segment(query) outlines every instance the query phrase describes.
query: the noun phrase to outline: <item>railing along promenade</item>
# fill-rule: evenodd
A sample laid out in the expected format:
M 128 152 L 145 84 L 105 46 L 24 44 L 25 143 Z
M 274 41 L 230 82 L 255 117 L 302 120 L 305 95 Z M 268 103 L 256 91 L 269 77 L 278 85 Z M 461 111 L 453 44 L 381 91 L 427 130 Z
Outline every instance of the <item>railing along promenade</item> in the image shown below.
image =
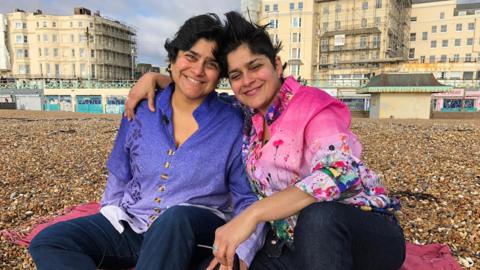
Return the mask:
M 111 89 L 120 88 L 130 88 L 135 84 L 136 80 L 117 80 L 107 81 L 85 80 L 32 80 L 21 79 L 17 80 L 4 82 L 0 81 L 0 89 L 68 89 L 72 88 L 79 89 L 103 89 L 107 88 Z M 363 79 L 339 79 L 317 80 L 304 80 L 302 82 L 308 85 L 323 88 L 360 88 L 366 86 L 370 80 L 365 78 Z M 440 83 L 451 86 L 455 88 L 467 88 L 480 89 L 480 80 L 441 79 L 437 79 Z M 218 86 L 219 89 L 230 89 L 229 81 L 221 81 Z

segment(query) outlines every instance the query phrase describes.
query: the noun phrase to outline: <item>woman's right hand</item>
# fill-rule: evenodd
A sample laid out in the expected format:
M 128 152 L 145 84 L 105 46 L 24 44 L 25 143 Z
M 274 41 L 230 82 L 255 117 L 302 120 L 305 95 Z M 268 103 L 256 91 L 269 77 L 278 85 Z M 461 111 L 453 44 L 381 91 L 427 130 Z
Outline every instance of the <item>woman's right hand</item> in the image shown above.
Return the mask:
M 166 76 L 159 73 L 152 72 L 148 72 L 142 76 L 132 88 L 129 93 L 125 105 L 124 116 L 129 120 L 133 119 L 135 115 L 135 109 L 139 102 L 144 99 L 148 99 L 148 105 L 149 109 L 153 112 L 155 111 L 154 98 L 155 100 L 155 89 L 157 85 L 161 88 L 165 88 L 171 81 L 170 78 Z

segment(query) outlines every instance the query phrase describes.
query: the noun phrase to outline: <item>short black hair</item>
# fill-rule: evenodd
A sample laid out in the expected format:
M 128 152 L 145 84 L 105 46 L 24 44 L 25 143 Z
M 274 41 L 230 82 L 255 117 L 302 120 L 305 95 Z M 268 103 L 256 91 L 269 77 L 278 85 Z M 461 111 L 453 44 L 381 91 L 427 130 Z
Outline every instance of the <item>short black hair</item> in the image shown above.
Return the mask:
M 179 50 L 186 51 L 190 50 L 199 39 L 203 38 L 209 41 L 212 41 L 216 43 L 216 49 L 214 49 L 213 54 L 220 66 L 220 77 L 224 77 L 226 74 L 226 66 L 222 63 L 220 53 L 224 43 L 224 30 L 221 19 L 215 13 L 207 13 L 201 15 L 195 16 L 188 19 L 180 28 L 172 39 L 167 39 L 164 45 L 167 52 L 168 61 L 171 63 L 175 63 Z
M 274 67 L 275 65 L 275 59 L 282 47 L 281 41 L 274 45 L 271 40 L 266 30 L 267 25 L 263 26 L 247 21 L 242 15 L 235 11 L 226 12 L 225 38 L 226 40 L 223 48 L 222 57 L 223 66 L 224 65 L 228 67 L 226 58 L 229 53 L 235 50 L 243 44 L 247 45 L 250 50 L 253 54 L 265 55 L 271 62 Z

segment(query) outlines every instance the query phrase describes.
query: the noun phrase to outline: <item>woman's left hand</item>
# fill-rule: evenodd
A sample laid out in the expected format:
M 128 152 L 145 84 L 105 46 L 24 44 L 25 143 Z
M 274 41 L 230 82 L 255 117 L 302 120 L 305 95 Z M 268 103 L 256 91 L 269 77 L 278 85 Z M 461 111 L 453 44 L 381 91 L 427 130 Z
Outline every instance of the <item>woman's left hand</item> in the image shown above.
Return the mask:
M 232 267 L 234 263 L 234 258 L 236 251 L 237 247 L 249 237 L 256 229 L 257 223 L 252 217 L 248 215 L 246 210 L 226 224 L 216 229 L 215 236 L 214 247 L 216 247 L 213 253 L 218 262 L 224 266 Z M 213 267 L 206 269 L 213 269 Z

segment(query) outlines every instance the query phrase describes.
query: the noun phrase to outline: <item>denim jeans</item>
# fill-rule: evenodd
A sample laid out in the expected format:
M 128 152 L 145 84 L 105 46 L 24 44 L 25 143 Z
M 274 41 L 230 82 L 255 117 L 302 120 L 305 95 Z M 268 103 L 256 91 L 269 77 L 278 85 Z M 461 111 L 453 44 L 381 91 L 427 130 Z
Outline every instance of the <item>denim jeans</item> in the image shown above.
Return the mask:
M 135 233 L 125 221 L 124 224 L 125 230 L 121 235 L 102 214 L 97 214 L 55 224 L 45 229 L 36 236 L 30 244 L 29 251 L 38 270 L 52 270 L 59 269 L 64 270 L 75 269 L 84 270 L 101 268 L 106 269 L 125 269 L 134 267 L 138 270 L 169 269 L 167 270 L 189 269 L 202 261 L 211 254 L 211 250 L 197 247 L 197 244 L 213 245 L 215 229 L 224 224 L 223 220 L 208 210 L 191 206 L 175 206 L 170 208 L 157 218 L 148 231 L 142 234 Z
M 348 270 L 352 269 L 359 270 L 392 270 L 400 268 L 405 258 L 405 241 L 402 229 L 393 217 L 373 212 L 366 212 L 351 206 L 335 202 L 321 202 L 310 205 L 301 211 L 298 218 L 294 233 L 295 238 L 292 245 L 278 245 L 279 241 L 268 236 L 264 247 L 258 252 L 251 265 L 250 270 L 295 270 L 299 269 L 306 270 Z M 271 250 L 276 248 L 281 250 L 277 255 Z

